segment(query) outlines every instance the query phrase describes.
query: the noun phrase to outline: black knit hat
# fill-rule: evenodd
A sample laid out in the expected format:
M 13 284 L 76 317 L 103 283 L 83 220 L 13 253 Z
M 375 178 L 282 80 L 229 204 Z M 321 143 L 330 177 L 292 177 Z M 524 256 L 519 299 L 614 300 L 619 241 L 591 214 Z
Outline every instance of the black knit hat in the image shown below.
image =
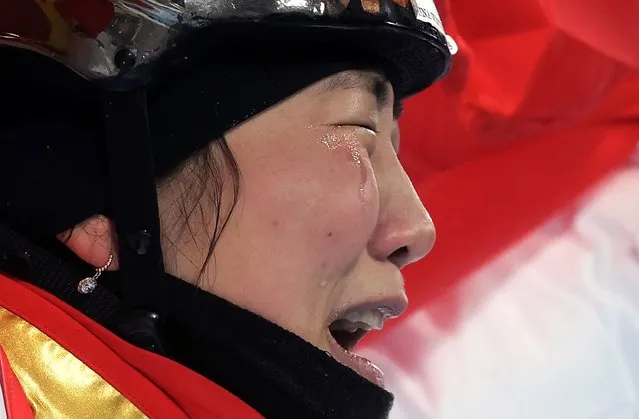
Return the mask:
M 0 54 L 5 65 L 0 68 L 0 92 L 12 92 L 11 102 L 0 102 L 0 217 L 12 226 L 29 235 L 54 235 L 67 230 L 95 214 L 113 215 L 110 193 L 109 155 L 106 146 L 106 122 L 103 116 L 102 89 L 80 78 L 64 67 L 37 54 L 9 48 Z M 318 80 L 344 70 L 371 67 L 364 61 L 349 61 L 322 56 L 307 59 L 273 56 L 255 62 L 227 61 L 223 64 L 202 62 L 147 88 L 147 116 L 151 139 L 155 178 L 159 180 L 168 175 L 190 156 L 224 135 L 226 131 Z M 122 160 L 126 158 L 128 151 L 126 146 L 117 152 Z

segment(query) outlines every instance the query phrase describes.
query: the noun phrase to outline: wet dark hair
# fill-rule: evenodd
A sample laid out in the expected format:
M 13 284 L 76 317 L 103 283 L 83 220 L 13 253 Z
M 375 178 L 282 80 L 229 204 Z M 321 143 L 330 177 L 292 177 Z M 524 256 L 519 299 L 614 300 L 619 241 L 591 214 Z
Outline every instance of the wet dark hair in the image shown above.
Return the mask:
M 195 215 L 206 223 L 214 223 L 196 227 L 212 233 L 207 244 L 206 258 L 199 269 L 198 282 L 202 279 L 205 272 L 214 257 L 214 250 L 237 204 L 240 192 L 240 182 L 241 174 L 239 166 L 228 145 L 227 141 L 224 137 L 214 141 L 208 146 L 198 150 L 174 171 L 158 181 L 159 190 L 165 187 L 174 187 L 178 182 L 181 190 L 179 201 L 174 203 L 177 208 L 176 226 L 169 226 L 169 230 L 180 237 L 184 234 L 189 234 L 192 240 L 197 244 L 197 234 L 191 222 Z M 230 193 L 230 202 L 224 203 L 225 193 Z M 163 235 L 168 226 L 162 226 Z
M 201 283 L 203 276 L 214 257 L 214 250 L 237 204 L 240 191 L 239 187 L 241 175 L 239 167 L 225 137 L 213 141 L 206 147 L 198 149 L 194 153 L 171 172 L 157 180 L 158 190 L 179 185 L 182 189 L 179 197 L 173 203 L 177 209 L 176 220 L 177 225 L 168 227 L 170 231 L 180 237 L 184 234 L 189 234 L 192 240 L 197 243 L 196 232 L 191 222 L 192 218 L 196 214 L 203 220 L 214 223 L 212 229 L 206 228 L 210 225 L 203 226 L 207 231 L 212 230 L 212 234 L 207 243 L 206 257 L 199 270 L 197 278 L 197 286 Z M 58 237 L 61 243 L 68 244 L 78 226 L 76 225 L 67 231 L 63 237 Z M 54 245 L 52 250 L 59 256 L 68 257 L 70 251 L 66 248 L 62 250 Z M 230 199 L 225 208 L 223 200 L 226 190 L 230 192 Z M 45 242 L 50 249 L 57 240 Z M 162 226 L 163 236 L 168 226 Z M 162 196 L 159 191 L 158 200 Z

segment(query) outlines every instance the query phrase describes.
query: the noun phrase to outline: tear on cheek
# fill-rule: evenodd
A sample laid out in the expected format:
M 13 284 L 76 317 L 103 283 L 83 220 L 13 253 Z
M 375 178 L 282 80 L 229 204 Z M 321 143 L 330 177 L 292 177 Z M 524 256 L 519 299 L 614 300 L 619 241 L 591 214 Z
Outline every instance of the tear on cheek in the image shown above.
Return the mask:
M 344 153 L 348 158 L 358 169 L 360 178 L 358 191 L 360 203 L 364 206 L 368 204 L 373 198 L 372 193 L 373 185 L 369 184 L 369 172 L 373 171 L 364 147 L 357 138 L 356 134 L 351 132 L 337 134 L 332 132 L 322 136 L 321 141 L 329 151 Z
M 360 202 L 362 206 L 375 205 L 378 201 L 378 194 L 377 185 L 372 166 L 368 158 L 361 163 L 360 168 L 360 185 L 359 192 Z
M 366 189 L 368 178 L 368 172 L 367 167 L 364 163 L 363 158 L 361 154 L 361 148 L 362 148 L 359 144 L 349 143 L 348 148 L 352 159 L 355 164 L 359 169 L 360 175 L 360 185 L 359 187 L 360 201 L 363 206 L 366 202 Z

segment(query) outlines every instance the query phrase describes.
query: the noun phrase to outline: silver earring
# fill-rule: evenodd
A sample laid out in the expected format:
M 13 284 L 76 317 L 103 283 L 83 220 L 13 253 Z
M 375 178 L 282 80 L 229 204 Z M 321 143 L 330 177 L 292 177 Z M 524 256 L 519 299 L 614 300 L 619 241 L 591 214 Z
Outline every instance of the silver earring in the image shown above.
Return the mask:
M 108 269 L 112 263 L 114 258 L 113 254 L 111 254 L 106 264 L 102 267 L 96 269 L 96 273 L 92 277 L 88 277 L 83 279 L 78 283 L 77 290 L 82 294 L 89 294 L 94 291 L 97 286 L 97 281 L 104 271 Z

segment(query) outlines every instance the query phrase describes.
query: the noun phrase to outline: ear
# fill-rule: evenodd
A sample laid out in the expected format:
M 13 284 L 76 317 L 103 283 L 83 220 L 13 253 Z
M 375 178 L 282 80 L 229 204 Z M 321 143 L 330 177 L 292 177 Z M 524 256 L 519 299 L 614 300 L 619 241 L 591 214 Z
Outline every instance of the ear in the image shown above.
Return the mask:
M 111 254 L 114 258 L 108 270 L 117 270 L 119 265 L 118 261 L 117 240 L 113 223 L 109 218 L 101 215 L 96 215 L 75 226 L 75 227 L 57 235 L 58 239 L 64 243 L 76 254 L 83 260 L 89 264 L 97 268 L 101 267 L 107 264 Z

